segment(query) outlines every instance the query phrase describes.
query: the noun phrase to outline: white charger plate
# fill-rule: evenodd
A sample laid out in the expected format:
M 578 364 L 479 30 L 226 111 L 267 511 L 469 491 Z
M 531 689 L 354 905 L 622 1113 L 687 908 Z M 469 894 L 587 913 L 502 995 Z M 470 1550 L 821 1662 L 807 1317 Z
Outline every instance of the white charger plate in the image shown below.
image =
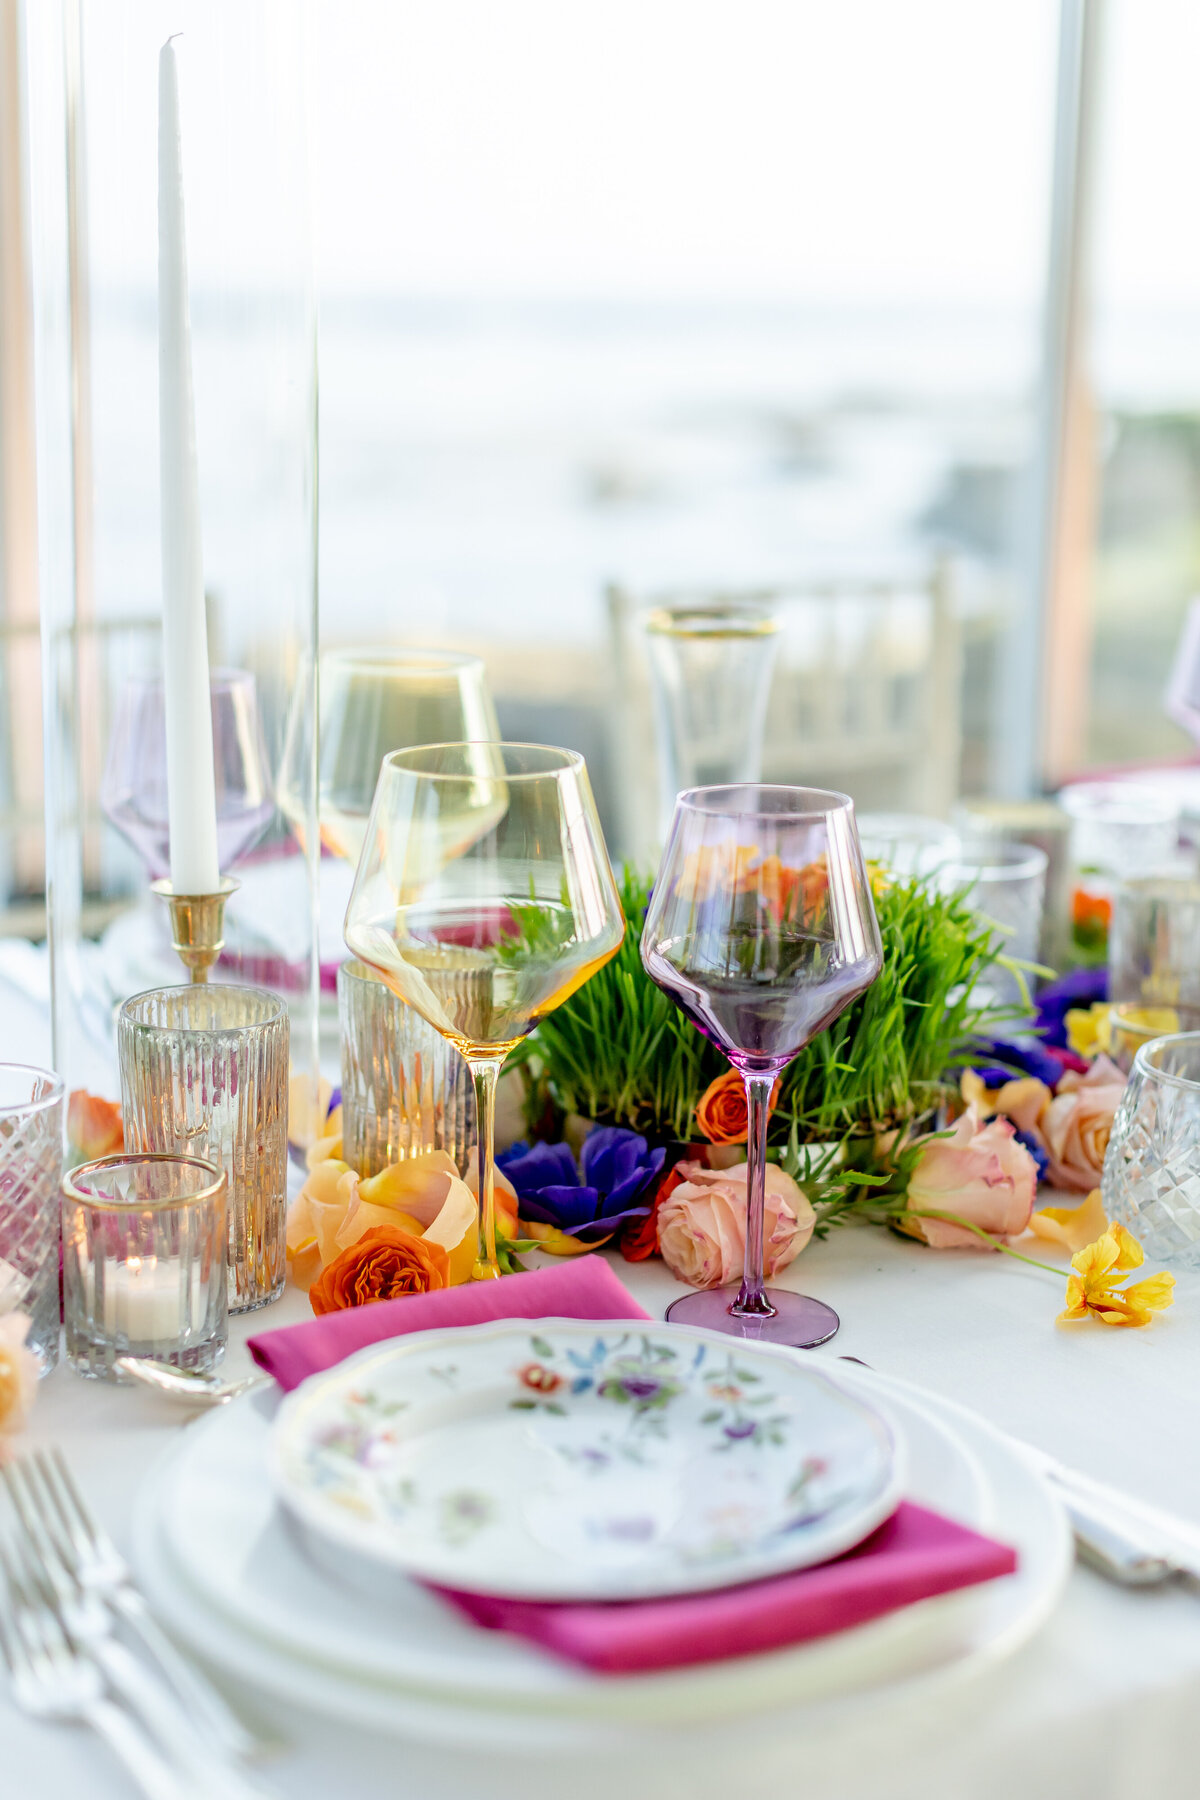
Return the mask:
M 809 1719 L 868 1690 L 878 1706 L 977 1673 L 1018 1648 L 1053 1611 L 1070 1566 L 1070 1537 L 1058 1502 L 1009 1444 L 973 1415 L 863 1370 L 838 1365 L 836 1380 L 882 1405 L 910 1445 L 910 1497 L 1013 1543 L 1022 1560 L 1018 1574 L 920 1604 L 845 1633 L 796 1648 L 651 1676 L 598 1678 L 513 1637 L 477 1630 L 419 1586 L 367 1563 L 361 1585 L 312 1561 L 299 1534 L 286 1529 L 265 1477 L 270 1415 L 263 1396 L 249 1396 L 195 1427 L 142 1492 L 135 1536 L 141 1578 L 162 1617 L 216 1666 L 286 1702 L 414 1740 L 452 1747 L 532 1752 L 620 1747 L 660 1740 L 682 1724 L 716 1726 L 754 1712 Z
M 859 1543 L 892 1514 L 904 1490 L 904 1463 L 886 1422 L 872 1406 L 829 1380 L 812 1361 L 764 1355 L 761 1347 L 710 1331 L 654 1324 L 549 1319 L 495 1321 L 446 1334 L 415 1334 L 370 1347 L 305 1383 L 283 1403 L 274 1432 L 272 1466 L 280 1498 L 304 1525 L 350 1551 L 443 1586 L 533 1600 L 625 1600 L 714 1589 L 824 1562 Z

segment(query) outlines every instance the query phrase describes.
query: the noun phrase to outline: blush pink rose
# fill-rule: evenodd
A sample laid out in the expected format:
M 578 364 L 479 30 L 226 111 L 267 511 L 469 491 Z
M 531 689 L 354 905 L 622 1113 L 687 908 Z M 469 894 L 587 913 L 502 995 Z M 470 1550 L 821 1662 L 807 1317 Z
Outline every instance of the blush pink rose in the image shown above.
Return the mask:
M 1039 1131 L 1050 1157 L 1047 1179 L 1054 1185 L 1087 1193 L 1099 1185 L 1113 1120 L 1124 1093 L 1125 1077 L 1106 1055 L 1098 1056 L 1084 1076 L 1070 1070 L 1061 1078 L 1058 1089 L 1039 1122 Z
M 995 1118 L 984 1126 L 974 1105 L 964 1113 L 948 1136 L 928 1140 L 923 1146 L 908 1184 L 908 1201 L 913 1213 L 928 1211 L 955 1213 L 994 1237 L 1008 1239 L 1026 1229 L 1032 1210 L 1038 1181 L 1037 1163 L 1028 1150 L 1016 1140 L 1015 1128 L 1007 1119 Z M 987 1248 L 983 1241 L 968 1229 L 945 1220 L 927 1217 L 910 1220 L 909 1229 L 933 1247 Z
M 719 1286 L 740 1279 L 743 1270 L 747 1207 L 747 1165 L 744 1161 L 721 1171 L 696 1162 L 682 1162 L 677 1168 L 683 1179 L 663 1200 L 658 1213 L 658 1247 L 673 1275 L 696 1288 Z M 794 1180 L 773 1164 L 767 1164 L 764 1229 L 764 1270 L 770 1278 L 797 1256 L 811 1238 L 815 1218 L 812 1207 Z

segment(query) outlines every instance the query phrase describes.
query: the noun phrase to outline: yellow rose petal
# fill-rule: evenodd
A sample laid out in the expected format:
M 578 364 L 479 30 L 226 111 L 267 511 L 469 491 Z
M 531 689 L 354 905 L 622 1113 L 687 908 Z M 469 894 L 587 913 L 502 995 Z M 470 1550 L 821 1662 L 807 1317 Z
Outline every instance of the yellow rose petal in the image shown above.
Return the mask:
M 1081 1204 L 1075 1207 L 1045 1207 L 1033 1213 L 1029 1223 L 1029 1229 L 1044 1240 L 1059 1243 L 1074 1252 L 1082 1250 L 1107 1232 L 1107 1222 L 1099 1189 L 1094 1189 Z

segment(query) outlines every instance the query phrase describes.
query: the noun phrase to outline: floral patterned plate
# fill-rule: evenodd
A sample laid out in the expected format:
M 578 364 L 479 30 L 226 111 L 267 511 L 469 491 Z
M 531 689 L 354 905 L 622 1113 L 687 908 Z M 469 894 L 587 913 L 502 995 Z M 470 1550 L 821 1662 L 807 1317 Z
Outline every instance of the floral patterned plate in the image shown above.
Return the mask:
M 891 1432 L 879 1414 L 798 1359 L 781 1359 L 721 1334 L 656 1324 L 549 1320 L 496 1322 L 428 1340 L 420 1333 L 373 1348 L 305 1383 L 282 1407 L 273 1435 L 274 1474 L 283 1502 L 314 1531 L 428 1581 L 478 1592 L 551 1600 L 636 1598 L 719 1587 L 821 1562 L 861 1541 L 897 1506 L 902 1490 L 902 1463 Z

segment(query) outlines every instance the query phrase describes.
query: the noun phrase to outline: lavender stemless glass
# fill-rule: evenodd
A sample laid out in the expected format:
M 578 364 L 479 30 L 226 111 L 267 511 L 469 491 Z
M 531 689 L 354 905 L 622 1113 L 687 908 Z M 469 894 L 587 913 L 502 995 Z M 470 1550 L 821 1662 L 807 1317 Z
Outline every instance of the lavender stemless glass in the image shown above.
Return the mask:
M 166 775 L 166 732 L 162 675 L 131 676 L 121 695 L 112 728 L 100 795 L 103 812 L 142 858 L 154 879 L 169 873 L 169 836 Z M 245 670 L 217 670 L 210 677 L 220 869 L 230 871 L 263 836 L 276 811 L 254 675 Z
M 688 1294 L 668 1309 L 668 1317 L 746 1337 L 804 1347 L 827 1341 L 838 1329 L 838 1315 L 821 1301 L 763 1286 L 765 1179 L 769 1103 L 774 1082 L 793 1057 L 870 985 L 881 968 L 881 945 L 851 800 L 838 793 L 795 787 L 739 784 L 681 792 L 644 925 L 640 951 L 647 972 L 744 1077 L 748 1109 L 748 1207 L 742 1284 Z

